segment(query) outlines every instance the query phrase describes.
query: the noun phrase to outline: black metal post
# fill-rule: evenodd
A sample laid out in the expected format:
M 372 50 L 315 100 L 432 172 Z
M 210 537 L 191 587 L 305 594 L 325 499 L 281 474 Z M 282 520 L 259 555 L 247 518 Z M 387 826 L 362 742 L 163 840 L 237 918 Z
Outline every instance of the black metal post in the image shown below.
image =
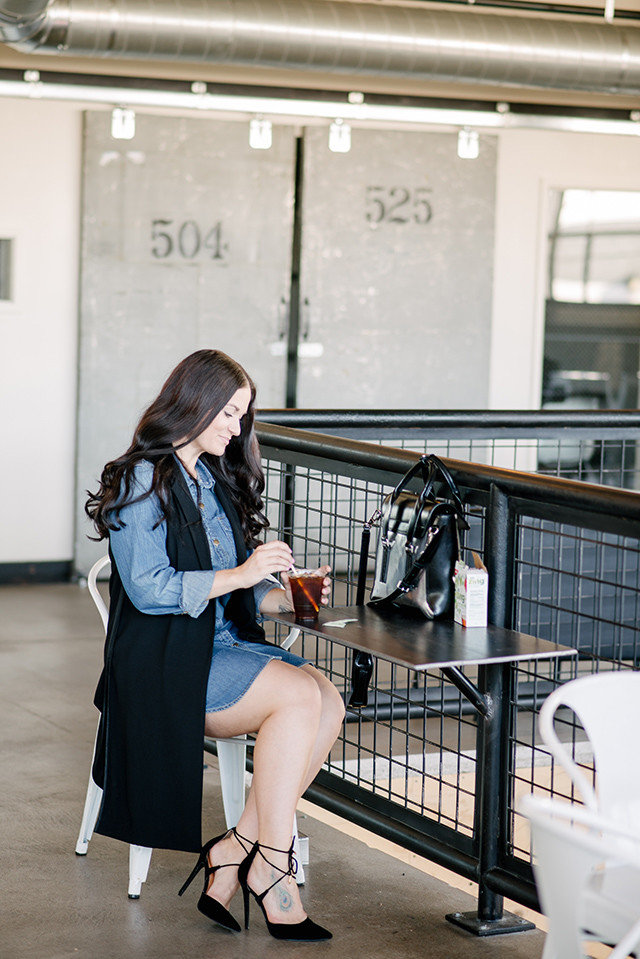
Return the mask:
M 502 664 L 491 666 L 479 667 L 478 676 L 479 687 L 489 703 L 489 713 L 479 724 L 478 736 L 476 797 L 479 852 L 479 890 L 477 919 L 481 922 L 495 922 L 503 917 L 503 897 L 487 889 L 483 881 L 483 874 L 498 865 L 499 845 L 502 823 L 501 818 L 502 744 L 502 724 L 505 682 L 505 674 L 510 667 Z
M 510 688 L 512 668 L 507 662 L 478 667 L 478 688 L 487 710 L 481 713 L 478 725 L 477 746 L 475 829 L 478 843 L 478 913 L 457 913 L 446 916 L 448 920 L 479 936 L 485 936 L 531 929 L 533 925 L 520 917 L 504 912 L 502 895 L 491 889 L 484 877 L 499 866 L 506 840 L 507 818 L 507 795 L 509 764 Z M 489 623 L 504 627 L 508 626 L 511 618 L 512 576 L 514 554 L 513 523 L 510 514 L 508 496 L 492 483 L 486 521 L 485 556 L 489 574 Z
M 493 625 L 510 628 L 511 620 L 513 587 L 512 583 L 514 556 L 514 525 L 510 512 L 508 495 L 493 482 L 490 486 L 489 501 L 486 518 L 485 543 L 485 561 L 489 574 L 488 621 Z
M 478 912 L 448 914 L 446 918 L 453 923 L 478 936 L 486 936 L 516 932 L 534 928 L 532 923 L 516 915 L 504 912 L 502 895 L 494 891 L 485 881 L 485 877 L 499 866 L 506 833 L 506 788 L 508 769 L 508 739 L 505 727 L 509 714 L 508 708 L 511 667 L 507 662 L 478 667 L 478 686 L 488 705 L 488 713 L 479 721 L 477 741 L 476 797 L 475 827 L 478 844 Z

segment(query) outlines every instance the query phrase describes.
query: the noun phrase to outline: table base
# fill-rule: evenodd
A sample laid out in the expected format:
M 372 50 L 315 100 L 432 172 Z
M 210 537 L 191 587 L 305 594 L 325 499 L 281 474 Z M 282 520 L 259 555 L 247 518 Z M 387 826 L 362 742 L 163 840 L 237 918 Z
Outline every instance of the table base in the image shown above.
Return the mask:
M 483 937 L 532 930 L 536 928 L 533 923 L 519 916 L 505 911 L 500 919 L 490 920 L 479 919 L 477 912 L 471 912 L 447 914 L 445 918 L 452 923 L 475 935 Z

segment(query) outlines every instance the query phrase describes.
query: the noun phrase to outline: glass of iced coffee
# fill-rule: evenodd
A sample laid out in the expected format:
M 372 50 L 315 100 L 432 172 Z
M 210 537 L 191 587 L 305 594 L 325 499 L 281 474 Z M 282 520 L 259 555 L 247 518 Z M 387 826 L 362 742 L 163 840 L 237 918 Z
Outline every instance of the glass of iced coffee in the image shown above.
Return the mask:
M 302 569 L 292 569 L 289 573 L 289 580 L 291 588 L 296 622 L 303 623 L 316 623 L 322 599 L 322 590 L 325 576 L 320 570 Z

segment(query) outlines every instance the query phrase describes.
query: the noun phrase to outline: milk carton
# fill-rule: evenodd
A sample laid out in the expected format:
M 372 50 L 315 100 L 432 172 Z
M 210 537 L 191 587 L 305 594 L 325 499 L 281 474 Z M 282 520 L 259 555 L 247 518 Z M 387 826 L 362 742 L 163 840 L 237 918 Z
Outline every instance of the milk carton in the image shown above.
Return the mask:
M 473 553 L 475 566 L 471 567 L 460 560 L 456 561 L 454 577 L 454 621 L 466 627 L 487 627 L 488 597 L 488 573 L 478 555 Z

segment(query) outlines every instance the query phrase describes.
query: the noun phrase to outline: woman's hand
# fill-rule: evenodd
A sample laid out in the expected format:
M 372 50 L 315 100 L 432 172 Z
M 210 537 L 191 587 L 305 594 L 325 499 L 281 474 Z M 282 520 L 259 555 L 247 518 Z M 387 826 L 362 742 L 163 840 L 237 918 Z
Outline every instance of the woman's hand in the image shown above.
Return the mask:
M 242 588 L 252 587 L 271 574 L 282 573 L 290 569 L 293 563 L 293 557 L 290 547 L 283 541 L 275 540 L 257 546 L 248 558 L 237 570 L 241 580 Z
M 210 599 L 223 595 L 237 589 L 250 588 L 260 582 L 271 574 L 282 573 L 291 568 L 293 562 L 293 558 L 290 547 L 283 541 L 275 540 L 260 545 L 254 550 L 244 563 L 232 569 L 220 570 L 216 571 L 212 587 L 209 595 Z

